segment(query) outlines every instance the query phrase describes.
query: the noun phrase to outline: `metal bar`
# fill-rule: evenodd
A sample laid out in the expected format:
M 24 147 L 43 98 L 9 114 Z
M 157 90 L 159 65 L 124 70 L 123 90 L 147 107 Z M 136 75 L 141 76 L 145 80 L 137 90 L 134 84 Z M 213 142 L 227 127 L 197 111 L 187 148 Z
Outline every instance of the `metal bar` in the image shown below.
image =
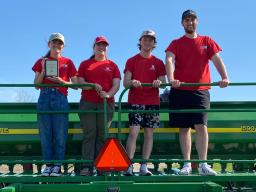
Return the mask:
M 251 108 L 249 109 L 190 109 L 170 110 L 151 110 L 147 111 L 143 110 L 122 110 L 120 104 L 118 111 L 118 124 L 121 120 L 121 113 L 160 113 L 158 112 L 165 113 L 188 113 L 215 112 L 256 112 L 256 109 Z M 46 111 L 28 110 L 0 110 L 0 114 L 57 114 L 76 113 L 104 113 L 104 110 L 96 110 L 98 111 L 92 110 L 78 110 L 58 111 Z M 121 123 L 118 127 L 118 128 L 121 127 Z
M 192 183 L 188 182 L 182 183 L 171 183 L 167 182 L 163 183 L 150 183 L 146 182 L 142 183 L 120 182 L 113 181 L 109 181 L 106 183 L 95 182 L 89 183 L 79 184 L 40 184 L 42 185 L 34 184 L 20 184 L 21 191 L 15 191 L 18 192 L 42 192 L 40 191 L 47 192 L 53 192 L 58 191 L 67 192 L 71 191 L 80 192 L 88 191 L 93 192 L 113 191 L 114 192 L 118 191 L 127 192 L 141 191 L 142 192 L 180 192 L 203 192 L 207 191 L 216 192 L 222 192 L 222 188 L 220 185 L 210 182 L 198 182 Z M 12 191 L 7 191 L 10 192 Z
M 65 84 L 0 84 L 0 87 L 79 87 L 79 88 L 83 86 L 90 87 L 95 87 L 95 85 L 93 84 L 67 84 L 69 85 Z
M 54 114 L 58 113 L 58 114 L 62 113 L 60 114 L 73 113 L 102 113 L 105 111 L 101 110 L 96 110 L 98 111 L 92 110 L 76 110 L 60 111 L 45 111 L 29 110 L 0 110 L 0 114 Z
M 0 87 L 80 87 L 82 86 L 93 87 L 96 85 L 92 84 L 69 84 L 71 85 L 63 84 L 0 84 Z M 211 83 L 181 83 L 181 86 L 219 86 L 219 84 L 218 82 L 215 82 Z M 256 84 L 256 82 L 233 82 L 235 83 L 230 83 L 229 86 L 255 86 Z M 152 86 L 152 83 L 142 83 L 142 86 Z M 169 83 L 164 83 L 166 84 L 162 84 L 161 87 L 171 86 L 171 84 Z M 130 88 L 129 86 L 128 89 Z
M 50 163 L 48 164 L 61 163 L 71 164 L 74 163 L 91 163 L 94 161 L 92 160 L 78 160 L 70 159 L 68 160 L 0 160 L 0 165 L 7 164 L 22 164 L 20 165 L 25 164 L 43 164 Z
M 119 97 L 118 104 L 118 136 L 117 134 L 118 138 L 119 140 L 121 135 L 121 133 L 120 135 L 121 131 L 121 113 L 122 111 L 121 104 L 123 96 L 125 93 L 129 88 L 130 87 L 128 87 L 124 89 L 121 93 Z
M 124 181 L 126 182 L 133 181 L 137 183 L 143 183 L 148 182 L 146 183 L 169 182 L 195 182 L 197 181 L 202 182 L 206 182 L 210 181 L 214 182 L 237 181 L 251 182 L 255 182 L 256 178 L 256 173 L 234 173 L 232 174 L 219 174 L 216 176 L 206 176 L 192 175 L 186 176 L 178 175 L 180 176 L 174 175 L 167 175 L 161 176 L 157 175 L 148 177 L 146 176 L 139 176 L 141 177 L 135 176 L 128 177 L 122 176 L 123 177 L 113 176 L 108 176 L 106 177 L 113 180 L 110 181 Z M 61 177 L 43 177 L 40 175 L 29 175 L 15 176 L 7 175 L 1 176 L 0 174 L 0 183 L 36 183 L 40 182 L 44 183 L 45 182 L 55 183 L 78 183 L 83 182 L 87 183 L 91 182 L 100 181 L 105 177 L 102 176 L 93 177 L 91 176 L 74 176 L 72 177 L 68 175 L 64 175 Z M 133 190 L 136 191 L 138 190 Z
M 199 163 L 203 162 L 212 163 L 242 163 L 240 164 L 247 163 L 256 163 L 256 160 L 236 160 L 232 159 L 226 160 L 217 159 L 209 160 L 203 160 L 193 159 L 189 160 L 177 159 L 149 159 L 147 160 L 143 160 L 145 162 L 160 163 L 179 163 L 190 162 Z M 72 160 L 32 160 L 0 160 L 0 165 L 5 164 L 35 164 L 56 163 L 68 163 L 66 164 L 73 163 L 91 163 L 94 161 L 92 160 L 76 160 L 72 159 Z M 143 159 L 134 159 L 133 162 L 136 163 L 140 163 L 142 160 Z
M 104 98 L 104 139 L 105 141 L 108 137 L 108 132 L 107 117 L 107 100 L 105 96 Z
M 180 85 L 181 87 L 186 86 L 219 86 L 219 82 L 213 82 L 211 83 L 181 83 Z M 255 86 L 256 84 L 256 82 L 239 82 L 237 83 L 229 83 L 228 87 L 229 86 Z M 161 87 L 172 86 L 171 83 L 164 83 L 166 84 L 161 84 Z M 153 86 L 153 84 L 151 83 L 143 83 L 140 85 L 145 86 Z
M 181 109 L 179 110 L 146 110 L 148 111 L 142 110 L 122 110 L 122 113 L 160 113 L 158 112 L 165 113 L 193 113 L 210 112 L 256 112 L 256 109 Z
M 121 93 L 118 100 L 118 138 L 120 138 L 121 128 L 121 113 L 135 113 L 139 112 L 148 113 L 156 112 L 169 113 L 183 113 L 188 112 L 192 113 L 205 112 L 255 112 L 256 110 L 256 109 L 228 109 L 224 110 L 218 109 L 211 109 L 207 110 L 193 109 L 173 110 L 154 110 L 150 111 L 134 110 L 122 110 L 121 105 L 122 99 L 126 91 L 133 87 L 130 86 L 128 87 L 126 87 Z M 218 86 L 219 84 L 219 82 L 215 82 L 211 83 L 181 83 L 181 86 Z M 256 82 L 245 82 L 241 83 L 230 83 L 229 86 L 255 86 L 256 84 Z M 172 86 L 171 83 L 164 83 L 166 84 L 162 84 L 161 87 Z M 150 83 L 142 83 L 142 86 L 151 86 L 154 84 Z

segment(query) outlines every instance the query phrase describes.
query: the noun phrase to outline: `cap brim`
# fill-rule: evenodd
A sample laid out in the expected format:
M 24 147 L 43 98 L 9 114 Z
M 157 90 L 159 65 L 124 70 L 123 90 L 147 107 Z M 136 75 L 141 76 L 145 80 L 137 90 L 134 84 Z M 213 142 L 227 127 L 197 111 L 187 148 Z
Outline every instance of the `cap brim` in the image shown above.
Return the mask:
M 144 35 L 139 38 L 141 39 L 143 37 L 147 37 L 145 36 L 150 37 L 151 37 L 155 39 L 156 39 L 156 37 L 152 35 Z
M 107 44 L 108 45 L 110 44 L 106 41 L 102 40 L 95 42 L 95 44 L 103 42 Z
M 49 41 L 58 40 L 60 41 L 64 44 L 65 43 L 62 39 L 56 38 L 52 39 Z
M 193 14 L 188 14 L 184 16 L 183 15 L 182 20 L 188 17 L 192 17 L 197 18 L 197 15 Z

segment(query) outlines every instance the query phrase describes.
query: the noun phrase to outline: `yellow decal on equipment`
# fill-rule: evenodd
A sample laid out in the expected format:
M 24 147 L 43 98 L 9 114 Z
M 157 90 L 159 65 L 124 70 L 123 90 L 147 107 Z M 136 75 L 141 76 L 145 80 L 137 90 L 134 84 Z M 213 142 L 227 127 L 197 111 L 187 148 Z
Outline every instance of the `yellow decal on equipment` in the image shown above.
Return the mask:
M 256 131 L 256 124 L 255 126 L 247 125 L 241 125 L 239 129 L 239 127 L 235 128 L 231 127 L 228 128 L 224 127 L 212 128 L 208 128 L 208 132 L 211 133 L 255 133 Z M 0 128 L 0 135 L 38 135 L 39 133 L 38 129 L 34 128 L 19 129 L 15 128 Z M 179 133 L 179 129 L 177 128 L 158 128 L 154 130 L 154 133 L 158 134 L 165 133 Z M 69 128 L 68 133 L 69 134 L 82 134 L 82 129 L 78 128 Z M 124 134 L 128 134 L 129 132 L 129 128 L 121 128 L 121 129 L 120 133 Z M 118 133 L 118 128 L 109 128 L 109 133 Z M 140 132 L 143 133 L 143 129 L 141 129 Z M 194 131 L 196 130 L 192 130 L 192 133 L 196 132 Z
M 241 131 L 244 132 L 256 132 L 256 124 L 255 126 L 253 125 L 242 125 L 241 127 Z
M 9 128 L 0 128 L 0 134 L 9 134 Z

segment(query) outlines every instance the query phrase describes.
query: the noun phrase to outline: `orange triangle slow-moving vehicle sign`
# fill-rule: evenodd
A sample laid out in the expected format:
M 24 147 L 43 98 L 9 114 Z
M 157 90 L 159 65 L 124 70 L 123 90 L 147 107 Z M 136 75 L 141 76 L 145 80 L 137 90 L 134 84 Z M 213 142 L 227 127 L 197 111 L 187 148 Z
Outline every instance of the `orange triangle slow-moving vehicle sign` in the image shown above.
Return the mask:
M 100 171 L 126 171 L 131 163 L 131 161 L 126 153 L 124 148 L 123 147 L 120 143 L 118 139 L 114 138 L 110 138 L 108 139 L 107 139 L 100 151 L 94 163 L 95 167 Z

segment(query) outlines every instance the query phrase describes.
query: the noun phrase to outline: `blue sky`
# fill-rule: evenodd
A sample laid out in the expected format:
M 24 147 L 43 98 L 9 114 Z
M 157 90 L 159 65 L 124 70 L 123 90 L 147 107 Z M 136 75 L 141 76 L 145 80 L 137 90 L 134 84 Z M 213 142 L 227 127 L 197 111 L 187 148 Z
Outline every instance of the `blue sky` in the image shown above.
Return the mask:
M 211 36 L 222 48 L 221 55 L 226 65 L 231 82 L 255 82 L 255 57 L 256 52 L 255 21 L 255 13 L 256 1 L 252 0 L 239 1 L 235 0 L 216 0 L 212 1 L 206 0 L 160 0 L 156 1 L 136 0 L 123 1 L 119 0 L 98 1 L 76 0 L 71 1 L 57 0 L 23 0 L 3 0 L 0 4 L 0 19 L 1 23 L 0 38 L 0 48 L 1 52 L 0 63 L 0 83 L 32 83 L 34 76 L 31 68 L 35 61 L 47 52 L 47 42 L 49 35 L 53 32 L 61 32 L 66 37 L 66 46 L 63 55 L 72 59 L 78 69 L 81 61 L 89 57 L 92 52 L 92 44 L 95 37 L 102 34 L 107 37 L 110 43 L 108 57 L 118 65 L 122 75 L 126 60 L 130 57 L 138 53 L 137 42 L 142 31 L 146 29 L 153 29 L 157 34 L 157 46 L 153 54 L 164 60 L 166 48 L 172 40 L 182 36 L 184 32 L 180 22 L 182 12 L 187 9 L 194 9 L 199 15 L 198 34 Z M 230 87 L 222 89 L 216 87 L 211 90 L 211 100 L 216 101 L 226 101 L 255 100 L 255 87 L 250 87 Z M 12 102 L 25 100 L 30 101 L 37 101 L 38 91 L 32 88 L 0 88 L 0 102 Z M 80 91 L 69 91 L 69 101 L 78 102 L 80 98 Z M 211 62 L 212 81 L 218 81 L 219 77 Z

